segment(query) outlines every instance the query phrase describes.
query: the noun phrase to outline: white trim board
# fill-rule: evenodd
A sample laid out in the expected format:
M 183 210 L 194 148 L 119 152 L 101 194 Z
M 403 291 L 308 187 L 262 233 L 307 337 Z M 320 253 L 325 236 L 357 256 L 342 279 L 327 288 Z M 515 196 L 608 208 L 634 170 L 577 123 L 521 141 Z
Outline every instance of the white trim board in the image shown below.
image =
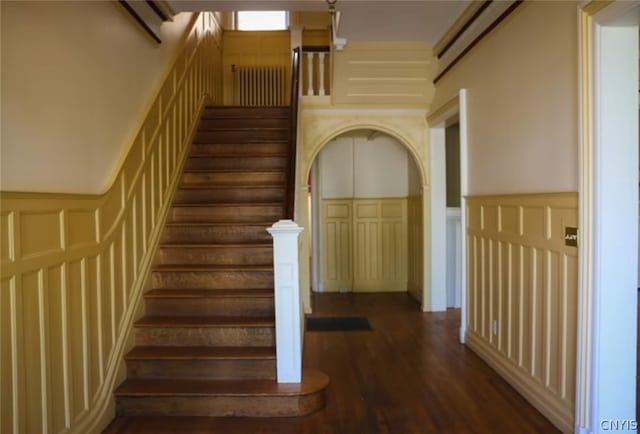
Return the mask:
M 640 21 L 640 1 L 617 1 L 603 8 L 594 1 L 579 11 L 580 93 L 580 177 L 579 290 L 576 383 L 575 433 L 597 433 L 611 430 L 606 421 L 629 422 L 617 432 L 635 432 L 632 422 L 636 423 L 636 383 L 638 219 L 638 28 Z
M 431 282 L 425 282 L 425 291 L 423 299 L 423 310 L 436 311 L 446 309 L 446 265 L 445 260 L 446 256 L 440 252 L 446 251 L 446 176 L 444 168 L 445 129 L 448 121 L 457 118 L 460 126 L 460 190 L 461 197 L 460 206 L 463 211 L 461 215 L 461 227 L 464 234 L 466 226 L 466 218 L 465 214 L 466 204 L 465 198 L 468 193 L 467 169 L 467 89 L 461 89 L 456 97 L 449 101 L 427 118 L 429 125 L 429 151 L 430 169 L 429 173 L 430 197 L 426 197 L 427 189 L 423 198 L 426 208 L 428 203 L 431 218 L 430 233 L 425 234 L 424 246 L 430 246 L 430 258 Z M 461 307 L 460 343 L 465 343 L 466 327 L 466 254 L 466 242 L 463 234 L 460 250 L 461 262 L 460 266 L 463 271 L 460 284 L 462 288 Z

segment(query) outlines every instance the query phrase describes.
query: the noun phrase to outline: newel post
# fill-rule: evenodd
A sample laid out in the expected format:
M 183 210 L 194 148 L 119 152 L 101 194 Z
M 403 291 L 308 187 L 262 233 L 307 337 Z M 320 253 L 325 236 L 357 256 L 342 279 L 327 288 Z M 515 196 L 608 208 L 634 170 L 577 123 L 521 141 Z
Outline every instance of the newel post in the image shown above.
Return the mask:
M 303 229 L 291 220 L 281 220 L 266 230 L 273 236 L 275 301 L 277 382 L 282 383 L 300 383 L 302 375 L 302 347 L 303 327 L 299 285 L 298 238 Z

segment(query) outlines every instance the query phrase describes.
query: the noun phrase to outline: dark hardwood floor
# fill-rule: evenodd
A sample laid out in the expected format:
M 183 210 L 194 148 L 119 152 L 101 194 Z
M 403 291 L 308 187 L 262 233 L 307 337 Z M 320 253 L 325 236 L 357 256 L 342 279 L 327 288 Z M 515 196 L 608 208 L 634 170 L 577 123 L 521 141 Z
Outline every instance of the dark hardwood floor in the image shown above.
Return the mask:
M 320 369 L 332 378 L 327 392 L 327 405 L 325 409 L 310 416 L 299 418 L 247 419 L 155 417 L 122 418 L 110 426 L 105 433 L 246 433 L 277 434 L 401 434 L 448 433 L 555 433 L 559 431 L 475 354 L 458 342 L 459 309 L 440 313 L 422 313 L 417 304 L 404 293 L 390 294 L 327 294 L 314 296 L 314 316 L 366 316 L 372 325 L 373 331 L 335 332 L 306 332 L 304 366 Z

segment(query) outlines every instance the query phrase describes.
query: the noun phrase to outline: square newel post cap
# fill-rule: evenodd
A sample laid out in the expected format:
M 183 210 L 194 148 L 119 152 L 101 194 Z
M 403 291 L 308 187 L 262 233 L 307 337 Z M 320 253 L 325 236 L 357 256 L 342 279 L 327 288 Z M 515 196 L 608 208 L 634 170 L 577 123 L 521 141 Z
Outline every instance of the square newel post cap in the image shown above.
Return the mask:
M 275 223 L 270 227 L 266 229 L 269 233 L 273 236 L 281 234 L 294 234 L 296 235 L 303 231 L 303 228 L 293 221 L 293 220 L 287 219 L 285 220 L 281 220 Z

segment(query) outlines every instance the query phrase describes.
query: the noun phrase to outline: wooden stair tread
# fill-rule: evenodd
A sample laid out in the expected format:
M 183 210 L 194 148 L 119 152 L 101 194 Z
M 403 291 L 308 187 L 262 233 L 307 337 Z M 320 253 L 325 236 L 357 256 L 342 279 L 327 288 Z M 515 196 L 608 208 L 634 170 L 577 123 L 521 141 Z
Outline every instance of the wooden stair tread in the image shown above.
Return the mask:
M 282 113 L 259 113 L 253 114 L 248 116 L 243 114 L 232 114 L 216 113 L 213 115 L 205 110 L 203 114 L 202 120 L 228 120 L 232 121 L 237 120 L 245 120 L 249 121 L 256 120 L 288 120 L 288 114 Z M 285 128 L 284 126 L 281 128 Z
M 143 295 L 146 298 L 170 298 L 183 299 L 206 298 L 274 298 L 274 293 L 273 289 L 152 289 Z
M 162 264 L 154 267 L 153 271 L 159 271 L 161 272 L 166 271 L 193 272 L 205 272 L 210 271 L 214 272 L 219 271 L 273 271 L 273 266 L 271 265 L 256 264 L 256 265 L 251 264 L 247 265 L 243 264 L 167 264 Z
M 209 316 L 205 317 L 189 316 L 182 317 L 166 316 L 144 316 L 134 323 L 136 327 L 161 327 L 165 328 L 172 327 L 182 327 L 186 328 L 199 327 L 227 327 L 234 328 L 241 327 L 245 328 L 260 327 L 275 327 L 275 320 L 271 317 L 213 317 Z
M 288 120 L 289 116 L 289 107 L 278 110 L 273 110 L 255 111 L 251 114 L 243 113 L 233 113 L 232 110 L 208 109 L 204 109 L 202 115 L 202 120 L 206 121 L 211 119 L 216 120 L 224 119 L 225 120 L 240 120 L 245 119 L 249 122 L 255 119 L 256 120 L 273 119 Z
M 259 126 L 239 127 L 217 126 L 210 127 L 208 126 L 201 126 L 197 131 L 222 131 L 243 132 L 266 131 L 287 131 L 289 128 L 285 126 L 281 127 L 269 127 Z M 247 118 L 247 122 L 250 122 L 253 117 Z
M 214 191 L 223 192 L 231 190 L 237 193 L 246 190 L 269 190 L 271 189 L 284 190 L 285 187 L 283 183 L 274 183 L 246 184 L 217 184 L 213 182 L 205 182 L 199 181 L 199 182 L 179 184 L 178 189 L 184 191 Z M 212 200 L 211 204 L 216 204 L 216 202 Z M 243 202 L 247 204 L 252 202 Z
M 200 183 L 196 184 L 182 184 L 177 187 L 180 189 L 187 189 L 200 190 L 204 189 L 209 190 L 236 190 L 255 189 L 253 190 L 262 189 L 272 189 L 277 188 L 281 189 L 285 187 L 283 183 L 271 183 L 249 184 L 220 184 L 212 182 L 211 184 Z
M 202 380 L 180 379 L 126 379 L 115 391 L 116 396 L 142 397 L 149 396 L 217 396 L 275 397 L 298 396 L 316 393 L 326 388 L 330 379 L 322 372 L 312 369 L 304 369 L 302 383 L 278 383 L 274 380 Z
M 245 158 L 250 159 L 277 158 L 288 157 L 288 153 L 276 152 L 265 154 L 260 153 L 252 154 L 243 154 L 224 152 L 225 153 L 217 152 L 191 152 L 188 156 L 188 158 L 217 158 L 224 159 L 228 158 L 233 159 Z
M 239 167 L 237 168 L 206 168 L 202 169 L 192 168 L 186 168 L 183 170 L 183 174 L 186 173 L 246 173 L 248 169 Z M 258 169 L 252 169 L 251 174 L 271 173 L 275 173 L 286 172 L 287 168 L 266 168 L 262 167 Z
M 176 207 L 214 207 L 218 208 L 225 207 L 243 207 L 254 208 L 268 206 L 282 206 L 282 202 L 266 201 L 264 202 L 205 202 L 201 203 L 199 202 L 195 203 L 193 202 L 174 204 L 171 206 Z
M 128 360 L 155 360 L 159 359 L 164 360 L 272 360 L 276 358 L 275 347 L 226 347 L 204 346 L 135 346 L 124 358 Z
M 289 107 L 272 106 L 267 108 L 262 107 L 263 111 L 257 110 L 261 107 L 255 107 L 255 111 L 249 115 L 245 113 L 229 113 L 236 109 L 243 107 L 244 106 L 236 106 L 226 110 L 225 107 L 207 108 L 203 109 L 203 119 L 210 119 L 208 116 L 215 115 L 214 119 L 249 119 L 247 120 L 256 119 L 288 119 L 289 115 Z
M 196 149 L 198 147 L 202 145 L 209 145 L 232 146 L 240 148 L 245 144 L 279 144 L 288 143 L 288 139 L 270 138 L 257 139 L 253 139 L 249 138 L 243 143 L 231 142 L 233 141 L 225 142 L 208 143 L 203 142 L 199 143 L 192 143 L 192 149 Z
M 180 227 L 185 226 L 189 227 L 194 226 L 217 227 L 224 227 L 229 226 L 230 222 L 223 222 L 195 221 L 191 222 L 179 221 L 172 222 L 170 221 L 165 223 L 165 226 Z M 270 221 L 252 221 L 250 222 L 232 222 L 233 226 L 248 227 L 264 227 L 265 229 L 272 226 L 274 222 Z
M 273 242 L 265 242 L 259 243 L 251 242 L 253 243 L 184 243 L 161 243 L 158 247 L 165 249 L 194 248 L 260 248 L 269 247 L 273 246 Z

